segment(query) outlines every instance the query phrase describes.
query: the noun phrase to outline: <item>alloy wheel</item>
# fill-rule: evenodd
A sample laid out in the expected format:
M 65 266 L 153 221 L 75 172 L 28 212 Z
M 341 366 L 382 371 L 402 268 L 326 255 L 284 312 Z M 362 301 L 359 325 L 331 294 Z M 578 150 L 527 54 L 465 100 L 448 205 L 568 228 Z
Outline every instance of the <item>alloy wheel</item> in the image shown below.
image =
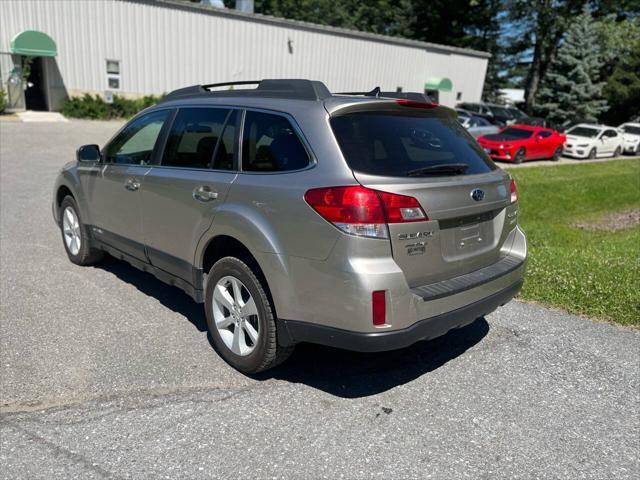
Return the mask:
M 81 246 L 81 237 L 79 220 L 77 215 L 72 207 L 67 206 L 63 213 L 63 228 L 65 244 L 70 253 L 75 256 L 79 253 Z
M 233 276 L 224 276 L 216 283 L 213 294 L 213 316 L 218 333 L 226 346 L 235 354 L 241 356 L 247 356 L 253 352 L 258 342 L 260 335 L 260 327 L 256 303 L 248 289 L 240 280 Z

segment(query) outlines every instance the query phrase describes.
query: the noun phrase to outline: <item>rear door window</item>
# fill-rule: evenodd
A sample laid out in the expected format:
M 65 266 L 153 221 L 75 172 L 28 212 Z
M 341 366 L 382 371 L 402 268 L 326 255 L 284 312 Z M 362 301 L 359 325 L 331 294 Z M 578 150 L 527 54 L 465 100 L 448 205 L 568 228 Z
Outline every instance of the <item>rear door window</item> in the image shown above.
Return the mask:
M 208 108 L 184 108 L 179 110 L 171 128 L 167 141 L 162 161 L 163 166 L 207 169 L 211 167 L 215 150 L 222 133 L 224 125 L 230 113 L 228 109 Z
M 252 111 L 247 111 L 244 122 L 242 149 L 242 170 L 252 172 L 279 172 L 297 170 L 307 167 L 311 160 L 299 137 L 288 119 L 281 115 Z
M 412 176 L 436 176 L 477 174 L 489 172 L 497 168 L 473 138 L 457 121 L 455 117 L 444 114 L 439 114 L 381 111 L 379 112 L 359 112 L 336 116 L 331 119 L 332 128 L 346 161 L 352 170 L 373 175 L 401 177 Z

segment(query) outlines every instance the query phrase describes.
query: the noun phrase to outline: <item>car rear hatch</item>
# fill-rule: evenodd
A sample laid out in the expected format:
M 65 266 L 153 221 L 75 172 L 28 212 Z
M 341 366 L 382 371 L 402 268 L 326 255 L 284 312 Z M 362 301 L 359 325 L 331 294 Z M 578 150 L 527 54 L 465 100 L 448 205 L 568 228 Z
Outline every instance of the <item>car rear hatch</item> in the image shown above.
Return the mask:
M 363 186 L 378 191 L 416 198 L 428 218 L 387 224 L 394 259 L 403 271 L 410 287 L 416 287 L 468 274 L 500 261 L 502 245 L 515 224 L 506 210 L 512 205 L 510 190 L 511 178 L 503 171 L 498 169 L 472 137 L 458 123 L 454 112 L 442 107 L 412 102 L 373 102 L 378 108 L 348 108 L 332 112 L 331 124 L 345 159 L 353 171 L 355 179 Z

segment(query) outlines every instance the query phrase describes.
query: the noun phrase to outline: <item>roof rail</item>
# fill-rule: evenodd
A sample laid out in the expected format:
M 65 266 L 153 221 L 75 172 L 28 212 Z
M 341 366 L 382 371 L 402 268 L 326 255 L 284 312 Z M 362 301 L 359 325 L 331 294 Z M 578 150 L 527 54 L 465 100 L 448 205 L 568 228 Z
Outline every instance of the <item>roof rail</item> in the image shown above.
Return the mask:
M 253 81 L 241 81 L 196 85 L 175 90 L 164 96 L 161 102 L 173 100 L 180 98 L 203 96 L 230 97 L 244 96 L 310 100 L 316 101 L 330 97 L 331 93 L 322 82 L 302 79 L 264 79 Z M 224 90 L 209 90 L 213 88 L 240 85 L 252 85 L 257 84 L 256 89 Z

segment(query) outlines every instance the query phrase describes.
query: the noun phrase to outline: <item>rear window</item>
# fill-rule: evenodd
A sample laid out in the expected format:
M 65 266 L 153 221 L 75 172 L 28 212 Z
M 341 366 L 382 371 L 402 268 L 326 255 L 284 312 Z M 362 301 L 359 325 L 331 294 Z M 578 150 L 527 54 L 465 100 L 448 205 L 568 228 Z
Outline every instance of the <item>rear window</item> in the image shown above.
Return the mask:
M 513 118 L 511 114 L 505 109 L 500 107 L 496 107 L 492 106 L 490 109 L 494 115 L 503 117 L 508 118 Z
M 400 177 L 430 175 L 473 174 L 486 173 L 497 168 L 476 142 L 459 123 L 455 116 L 438 116 L 433 114 L 401 112 L 358 112 L 331 118 L 331 126 L 348 165 L 355 171 L 375 175 Z

